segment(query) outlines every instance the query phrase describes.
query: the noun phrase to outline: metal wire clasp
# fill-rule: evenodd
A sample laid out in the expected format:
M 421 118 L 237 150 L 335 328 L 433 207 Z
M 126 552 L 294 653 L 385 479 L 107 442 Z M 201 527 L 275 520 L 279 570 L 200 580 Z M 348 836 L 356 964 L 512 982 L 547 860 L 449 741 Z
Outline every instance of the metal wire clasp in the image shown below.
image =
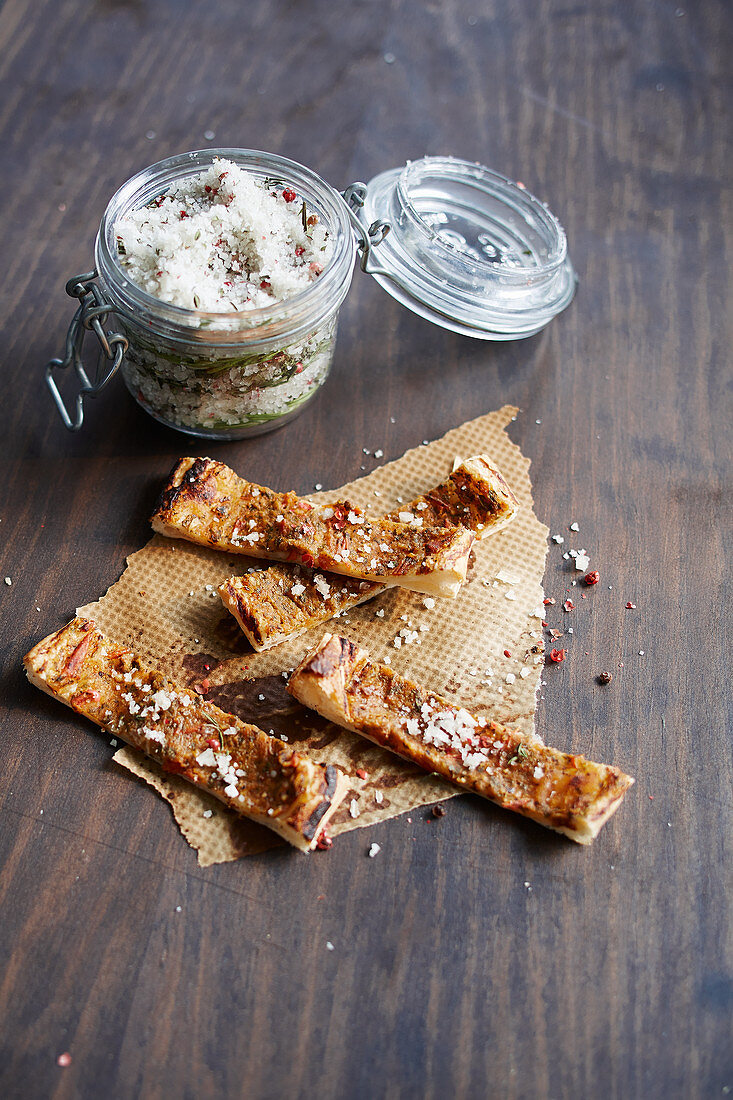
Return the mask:
M 66 293 L 79 300 L 79 305 L 67 332 L 64 359 L 51 359 L 46 368 L 45 375 L 46 382 L 65 426 L 69 431 L 78 431 L 82 426 L 84 417 L 83 400 L 88 395 L 94 397 L 102 390 L 119 369 L 128 346 L 128 339 L 119 332 L 105 333 L 102 323 L 114 309 L 113 305 L 105 299 L 100 289 L 94 282 L 98 274 L 96 270 L 72 278 L 66 284 Z M 75 418 L 72 420 L 53 376 L 55 368 L 65 369 L 72 365 L 82 386 L 75 399 Z M 81 354 L 85 332 L 91 328 L 97 336 L 101 348 L 93 383 L 89 378 L 82 363 Z M 103 359 L 112 362 L 104 375 L 100 377 Z
M 382 242 L 392 228 L 389 223 L 381 221 L 375 221 L 367 228 L 362 224 L 356 212 L 363 207 L 367 192 L 367 186 L 361 182 L 355 182 L 347 187 L 341 194 L 346 204 L 355 231 L 359 239 L 357 250 L 359 254 L 361 271 L 374 275 L 384 275 L 392 278 L 391 273 L 375 264 L 371 250 Z

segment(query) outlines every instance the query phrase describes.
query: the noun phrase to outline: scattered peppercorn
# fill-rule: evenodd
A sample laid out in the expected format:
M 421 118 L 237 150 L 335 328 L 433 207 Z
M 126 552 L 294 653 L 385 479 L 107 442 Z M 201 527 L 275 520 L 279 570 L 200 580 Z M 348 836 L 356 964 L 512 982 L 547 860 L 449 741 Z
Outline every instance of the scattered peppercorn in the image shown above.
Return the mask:
M 282 196 L 285 202 L 289 203 L 295 200 L 297 196 L 295 191 L 290 188 L 284 188 L 282 192 Z
M 432 810 L 432 814 L 434 818 L 439 818 L 445 816 L 446 812 L 445 808 L 439 804 L 434 806 Z
M 585 575 L 584 580 L 586 585 L 590 586 L 594 585 L 598 583 L 600 579 L 599 571 L 595 570 L 596 571 L 591 571 Z
M 612 674 L 605 671 L 600 673 L 597 677 L 598 683 L 604 685 L 609 684 L 612 680 Z
M 563 611 L 570 612 L 576 607 L 571 599 L 569 599 L 564 602 L 563 607 Z
M 544 606 L 545 605 L 553 605 L 557 602 L 556 601 L 554 597 L 545 597 L 543 601 Z
M 327 850 L 331 848 L 333 844 L 333 839 L 324 831 L 319 836 L 316 842 L 316 848 L 319 850 Z
M 549 656 L 551 661 L 555 663 L 559 663 L 564 660 L 567 652 L 567 650 L 563 649 L 551 649 Z
M 636 606 L 633 602 L 629 601 L 626 605 L 626 609 L 634 609 L 637 607 Z
M 362 768 L 356 768 L 356 774 L 360 779 L 365 780 L 368 778 L 368 774 L 366 770 Z
M 512 654 L 507 648 L 503 652 L 505 657 L 510 658 L 511 658 Z

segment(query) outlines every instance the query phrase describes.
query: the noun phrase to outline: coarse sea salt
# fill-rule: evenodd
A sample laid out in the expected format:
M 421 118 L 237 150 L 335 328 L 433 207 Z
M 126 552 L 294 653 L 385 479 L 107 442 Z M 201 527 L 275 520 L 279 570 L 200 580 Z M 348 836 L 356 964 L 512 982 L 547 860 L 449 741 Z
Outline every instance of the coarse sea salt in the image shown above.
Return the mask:
M 232 162 L 217 158 L 207 169 L 185 179 L 146 206 L 131 211 L 115 223 L 114 230 L 121 264 L 132 281 L 156 298 L 184 308 L 223 313 L 267 307 L 304 289 L 317 278 L 331 257 L 332 246 L 325 228 L 289 187 L 270 184 Z

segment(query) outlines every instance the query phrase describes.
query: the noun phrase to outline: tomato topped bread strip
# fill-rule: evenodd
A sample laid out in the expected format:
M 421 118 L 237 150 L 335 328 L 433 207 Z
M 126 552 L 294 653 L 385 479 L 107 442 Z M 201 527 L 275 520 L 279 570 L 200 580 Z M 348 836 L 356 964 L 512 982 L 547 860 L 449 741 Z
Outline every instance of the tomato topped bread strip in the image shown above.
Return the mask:
M 618 807 L 633 779 L 615 767 L 601 764 L 545 746 L 538 738 L 521 734 L 471 713 L 403 678 L 384 665 L 370 661 L 368 653 L 342 637 L 326 634 L 314 652 L 304 658 L 290 679 L 288 689 L 295 698 L 329 720 L 367 738 L 430 772 L 435 772 L 505 808 L 524 815 L 583 844 L 588 844 Z
M 107 639 L 90 620 L 76 618 L 65 627 L 39 642 L 23 659 L 27 675 L 33 684 L 154 759 L 164 770 L 176 774 L 212 794 L 234 811 L 271 828 L 300 850 L 309 851 L 347 790 L 347 782 L 334 766 L 317 764 L 288 748 L 282 741 L 199 698 L 196 694 L 170 681 L 159 671 L 148 666 L 130 650 Z
M 276 565 L 241 576 L 231 577 L 217 589 L 222 600 L 256 651 L 266 650 L 302 633 L 344 611 L 374 597 L 385 590 L 387 585 L 355 580 L 298 566 Z M 460 525 L 472 531 L 479 540 L 504 528 L 515 517 L 518 507 L 516 499 L 499 472 L 486 455 L 478 455 L 467 460 L 456 468 L 449 478 L 424 495 L 386 516 L 387 520 L 411 522 L 419 517 L 425 526 Z
M 150 522 L 157 532 L 224 551 L 281 561 L 291 561 L 359 579 L 386 582 L 434 595 L 455 596 L 466 577 L 468 557 L 475 536 L 465 528 L 455 526 L 425 527 L 417 515 L 409 522 L 369 520 L 362 511 L 345 500 L 326 506 L 315 506 L 291 493 L 279 493 L 243 480 L 224 464 L 207 458 L 184 458 L 177 463 Z

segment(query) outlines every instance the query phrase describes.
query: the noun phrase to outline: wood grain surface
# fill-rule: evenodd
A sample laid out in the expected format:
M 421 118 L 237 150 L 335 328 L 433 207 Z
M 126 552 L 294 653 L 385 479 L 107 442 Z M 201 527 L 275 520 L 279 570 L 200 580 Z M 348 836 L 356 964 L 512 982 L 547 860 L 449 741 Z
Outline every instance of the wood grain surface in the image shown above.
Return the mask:
M 0 158 L 2 162 L 0 340 L 3 475 L 0 506 L 2 640 L 0 774 L 0 1094 L 5 1097 L 619 1098 L 718 1097 L 733 1089 L 732 1017 L 730 660 L 725 555 L 731 548 L 731 259 L 730 6 L 715 0 L 496 0 L 355 0 L 351 3 L 214 0 L 6 0 L 0 7 Z M 473 158 L 526 182 L 563 220 L 581 282 L 575 302 L 538 337 L 496 345 L 447 333 L 408 313 L 358 271 L 343 309 L 334 372 L 318 399 L 291 426 L 255 440 L 200 448 L 263 483 L 304 492 L 358 476 L 365 446 L 390 458 L 504 402 L 522 407 L 511 434 L 531 458 L 537 512 L 559 534 L 575 520 L 602 583 L 573 615 L 568 660 L 547 672 L 538 725 L 548 743 L 616 763 L 638 778 L 623 807 L 588 851 L 466 796 L 430 825 L 421 813 L 341 838 L 332 851 L 306 858 L 283 849 L 201 871 L 161 799 L 113 764 L 107 739 L 26 684 L 19 665 L 24 651 L 112 583 L 149 534 L 146 517 L 165 472 L 192 444 L 148 419 L 117 381 L 89 407 L 84 431 L 71 436 L 57 419 L 42 381 L 44 363 L 59 352 L 72 309 L 63 282 L 90 267 L 94 236 L 107 199 L 129 175 L 165 155 L 213 144 L 267 149 L 306 163 L 338 187 L 430 152 Z M 561 550 L 552 545 L 545 588 L 562 594 Z M 594 681 L 603 668 L 615 676 L 606 688 Z

